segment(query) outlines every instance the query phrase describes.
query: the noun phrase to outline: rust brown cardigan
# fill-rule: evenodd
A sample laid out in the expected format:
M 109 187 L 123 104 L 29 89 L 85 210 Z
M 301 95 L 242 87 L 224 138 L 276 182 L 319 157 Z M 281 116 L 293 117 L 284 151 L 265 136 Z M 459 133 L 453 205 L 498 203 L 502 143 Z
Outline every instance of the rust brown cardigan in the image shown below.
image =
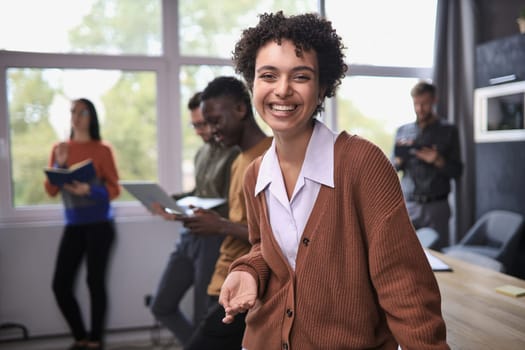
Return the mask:
M 397 349 L 398 342 L 404 350 L 447 349 L 445 325 L 441 313 L 441 300 L 437 283 L 408 217 L 396 172 L 381 150 L 364 139 L 342 132 L 335 143 L 335 188 L 321 187 L 315 206 L 306 226 L 298 249 L 296 271 L 291 269 L 271 231 L 264 192 L 254 196 L 260 158 L 246 170 L 244 187 L 247 204 L 249 230 L 252 247 L 249 253 L 235 261 L 230 269 L 248 271 L 258 280 L 258 301 L 248 314 L 246 319 L 247 327 L 242 345 L 248 350 L 287 349 L 298 350 L 309 349 Z

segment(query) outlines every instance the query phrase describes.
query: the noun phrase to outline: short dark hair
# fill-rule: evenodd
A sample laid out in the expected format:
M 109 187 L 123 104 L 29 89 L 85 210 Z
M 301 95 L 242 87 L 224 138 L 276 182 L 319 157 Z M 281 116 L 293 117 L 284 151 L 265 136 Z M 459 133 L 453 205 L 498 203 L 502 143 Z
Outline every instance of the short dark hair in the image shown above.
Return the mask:
M 190 111 L 192 111 L 200 107 L 201 97 L 202 92 L 196 92 L 189 100 L 187 106 Z
M 431 83 L 424 81 L 419 81 L 411 90 L 411 96 L 413 97 L 422 95 L 428 93 L 433 97 L 437 96 L 436 95 L 436 90 L 437 92 L 436 86 Z
M 345 56 L 343 52 L 345 48 L 341 38 L 332 27 L 332 23 L 314 12 L 286 17 L 281 10 L 275 13 L 265 13 L 260 15 L 259 23 L 255 26 L 244 30 L 240 40 L 236 43 L 233 56 L 236 72 L 242 75 L 251 90 L 252 90 L 255 76 L 255 66 L 256 56 L 260 48 L 272 40 L 280 45 L 283 39 L 291 40 L 295 45 L 297 57 L 301 57 L 303 51 L 313 50 L 317 56 L 319 68 L 319 80 L 320 86 L 326 89 L 323 97 L 333 97 L 337 88 L 341 83 L 348 68 L 344 60 Z M 321 102 L 317 107 L 315 114 L 323 109 Z
M 253 112 L 250 92 L 245 84 L 240 80 L 232 76 L 221 76 L 211 80 L 202 92 L 201 97 L 201 101 L 205 101 L 209 99 L 226 96 L 231 98 L 235 101 L 244 103 L 246 107 L 249 116 L 253 117 Z
M 86 98 L 79 98 L 72 101 L 74 103 L 78 102 L 82 102 L 87 108 L 90 116 L 89 133 L 92 140 L 101 140 L 100 129 L 97 111 L 94 105 L 91 101 Z M 71 128 L 70 139 L 73 139 L 74 132 Z

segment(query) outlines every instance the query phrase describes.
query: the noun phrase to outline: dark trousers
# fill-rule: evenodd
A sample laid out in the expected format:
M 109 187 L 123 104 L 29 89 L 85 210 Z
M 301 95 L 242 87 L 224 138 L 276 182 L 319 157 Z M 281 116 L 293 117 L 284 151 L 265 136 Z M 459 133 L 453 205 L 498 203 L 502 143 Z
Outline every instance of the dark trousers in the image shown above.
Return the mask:
M 102 341 L 103 330 L 105 326 L 106 310 L 107 306 L 106 275 L 111 246 L 115 238 L 114 222 L 103 222 L 101 223 L 74 225 L 67 225 L 64 230 L 58 251 L 52 285 L 53 290 L 58 306 L 69 326 L 75 340 L 88 339 L 92 341 Z M 80 265 L 86 256 L 87 282 L 90 297 L 91 329 L 89 336 L 87 332 L 77 300 L 74 294 L 74 288 Z
M 151 310 L 155 317 L 176 336 L 181 343 L 186 343 L 202 319 L 206 316 L 208 300 L 207 288 L 214 270 L 215 264 L 219 255 L 219 251 L 223 236 L 197 236 L 187 232 L 182 234 L 174 252 L 170 256 L 168 263 L 163 273 L 151 306 Z M 188 319 L 180 308 L 180 302 L 193 285 L 193 320 Z
M 449 246 L 449 223 L 451 215 L 451 210 L 447 199 L 424 203 L 419 203 L 412 201 L 407 201 L 406 204 L 407 210 L 415 229 L 426 227 L 432 228 L 438 232 L 439 238 L 437 242 L 432 245 L 432 249 L 439 250 L 445 246 Z
M 233 350 L 240 350 L 242 346 L 242 341 L 245 328 L 245 318 L 246 314 L 240 314 L 236 316 L 234 322 L 230 324 L 223 323 L 222 319 L 225 315 L 224 309 L 218 302 L 218 297 L 210 297 L 210 302 L 208 312 L 205 318 L 201 323 L 188 342 L 184 346 L 184 350 L 199 350 L 210 349 Z

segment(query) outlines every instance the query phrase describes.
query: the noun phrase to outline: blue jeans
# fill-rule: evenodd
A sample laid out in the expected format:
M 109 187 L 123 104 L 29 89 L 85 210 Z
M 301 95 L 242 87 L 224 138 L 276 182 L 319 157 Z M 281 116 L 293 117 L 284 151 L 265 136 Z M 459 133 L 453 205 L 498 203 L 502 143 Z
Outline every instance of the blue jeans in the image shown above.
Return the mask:
M 196 327 L 205 316 L 207 309 L 207 288 L 214 270 L 223 236 L 197 236 L 183 231 L 181 235 L 175 250 L 170 256 L 152 301 L 151 310 L 156 319 L 164 326 L 170 330 L 183 345 L 188 340 Z M 180 302 L 187 292 L 193 285 L 193 319 L 191 320 L 180 310 Z

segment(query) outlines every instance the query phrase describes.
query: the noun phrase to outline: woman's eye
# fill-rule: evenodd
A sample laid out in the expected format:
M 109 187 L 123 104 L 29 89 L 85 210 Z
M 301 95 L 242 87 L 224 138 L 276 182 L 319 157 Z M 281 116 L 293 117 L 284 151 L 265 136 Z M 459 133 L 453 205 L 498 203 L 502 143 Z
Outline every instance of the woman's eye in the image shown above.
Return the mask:
M 295 78 L 296 80 L 301 81 L 309 81 L 310 79 L 310 77 L 306 75 L 297 75 Z
M 260 78 L 264 80 L 270 80 L 274 79 L 274 75 L 269 73 L 264 73 L 260 75 Z

